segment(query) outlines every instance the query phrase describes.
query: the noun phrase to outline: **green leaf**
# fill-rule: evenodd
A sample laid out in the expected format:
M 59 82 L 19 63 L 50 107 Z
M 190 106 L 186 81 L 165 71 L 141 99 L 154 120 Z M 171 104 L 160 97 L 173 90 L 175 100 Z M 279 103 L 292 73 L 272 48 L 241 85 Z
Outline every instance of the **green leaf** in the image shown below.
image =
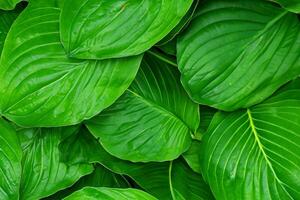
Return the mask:
M 77 133 L 70 135 L 62 142 L 60 146 L 60 150 L 62 153 L 65 152 L 69 152 L 67 155 L 66 153 L 62 155 L 61 160 L 69 164 L 84 163 L 96 163 L 98 160 L 100 153 L 101 155 L 101 150 L 99 153 L 99 143 L 89 132 L 85 127 L 81 127 L 79 131 Z
M 214 118 L 209 128 L 208 132 L 204 136 L 202 150 L 205 152 L 202 157 L 201 163 L 203 175 L 208 182 L 214 194 L 217 199 L 241 199 L 245 200 L 262 199 L 275 200 L 279 199 L 283 200 L 300 199 L 300 183 L 299 179 L 300 175 L 300 159 L 299 155 L 300 149 L 300 80 L 298 80 L 284 88 L 262 103 L 246 110 L 242 110 L 231 113 L 218 113 Z
M 215 0 L 213 1 L 208 1 L 202 5 L 192 21 L 189 27 L 178 39 L 177 52 L 179 69 L 182 75 L 181 79 L 184 86 L 188 93 L 196 102 L 214 107 L 226 111 L 232 111 L 241 108 L 246 108 L 261 102 L 272 94 L 281 86 L 296 77 L 300 74 L 300 25 L 296 15 L 277 7 L 273 4 L 269 2 L 258 0 Z
M 22 153 L 21 147 L 16 132 L 12 126 L 7 122 L 4 119 L 0 118 L 0 200 L 19 200 L 19 189 L 21 173 L 22 169 L 21 165 Z
M 113 155 L 119 158 L 136 162 L 163 161 L 172 160 L 176 158 L 189 148 L 191 141 L 191 133 L 195 131 L 199 124 L 199 116 L 198 105 L 192 102 L 186 94 L 180 84 L 179 75 L 176 68 L 167 65 L 156 58 L 146 54 L 143 60 L 141 68 L 136 78 L 130 87 L 113 105 L 94 118 L 86 122 L 88 128 L 95 137 L 100 138 L 101 143 L 106 150 Z
M 201 142 L 197 140 L 194 140 L 189 150 L 187 151 L 182 155 L 185 160 L 190 167 L 193 171 L 198 173 L 201 174 L 201 168 L 200 163 L 201 153 L 200 148 L 201 150 Z
M 15 20 L 19 14 L 23 9 L 23 5 L 20 5 L 16 7 L 17 8 L 11 11 L 6 11 L 0 10 L 0 56 L 2 51 L 4 43 L 4 42 L 6 38 L 8 31 L 9 31 L 12 24 Z
M 173 162 L 151 163 L 134 163 L 118 159 L 112 156 L 107 153 L 102 149 L 101 154 L 99 152 L 99 162 L 116 173 L 126 175 L 130 177 L 137 182 L 137 184 L 151 194 L 159 199 L 169 200 L 206 200 L 213 199 L 213 197 L 208 186 L 204 182 L 201 175 L 192 171 L 182 160 L 177 160 Z
M 73 149 L 77 149 L 76 152 L 85 152 L 85 151 L 89 152 L 89 156 L 84 158 L 82 153 L 78 154 L 82 161 L 89 162 L 97 162 L 109 169 L 115 173 L 128 176 L 134 180 L 139 186 L 152 195 L 159 199 L 167 200 L 171 199 L 176 200 L 183 196 L 187 200 L 194 200 L 189 198 L 188 194 L 185 190 L 190 191 L 193 195 L 194 199 L 206 199 L 204 200 L 212 199 L 211 193 L 208 187 L 204 182 L 201 175 L 194 172 L 185 164 L 183 160 L 175 161 L 173 165 L 171 162 L 159 162 L 139 163 L 135 163 L 128 161 L 119 159 L 106 152 L 96 139 L 92 139 L 92 135 L 86 131 L 82 131 L 80 135 L 74 137 L 74 140 L 69 140 L 68 144 L 73 144 Z M 186 176 L 188 180 L 181 181 L 180 176 Z M 71 149 L 63 148 L 65 152 L 70 152 Z M 171 190 L 172 190 L 174 194 L 172 198 Z M 62 145 L 70 146 L 66 143 Z M 90 157 L 91 160 L 87 161 Z M 196 191 L 193 189 L 198 188 Z M 181 191 L 183 187 L 184 191 Z
M 163 62 L 164 62 L 170 65 L 171 66 L 178 67 L 177 64 L 176 57 L 171 55 L 169 55 L 157 48 L 153 48 L 146 52 L 148 53 L 148 54 L 153 56 L 162 61 Z
M 55 200 L 62 199 L 67 196 L 76 191 L 88 186 L 89 187 L 101 187 L 126 188 L 131 186 L 128 183 L 125 178 L 120 175 L 112 173 L 112 172 L 100 165 L 96 165 L 93 173 L 85 176 L 83 177 L 78 181 L 71 187 L 64 190 L 62 190 L 55 194 L 51 196 L 44 199 L 45 200 Z
M 117 200 L 115 199 L 122 200 L 157 200 L 154 197 L 140 190 L 134 189 L 120 189 L 112 188 L 98 187 L 100 188 L 92 187 L 87 187 L 80 190 L 65 198 L 64 200 L 83 200 L 81 199 L 90 200 Z
M 24 129 L 18 132 L 18 134 L 22 142 L 23 152 L 24 153 L 22 161 L 22 176 L 20 190 L 20 199 L 29 200 L 33 200 L 48 196 L 62 189 L 69 187 L 75 183 L 79 178 L 92 172 L 94 168 L 89 164 L 81 163 L 73 164 L 69 164 L 61 161 L 62 154 L 59 149 L 59 145 L 70 131 L 73 132 L 77 130 L 72 127 L 64 127 L 66 128 L 38 129 Z M 64 154 L 68 154 L 70 152 L 63 152 Z
M 197 132 L 201 133 L 202 136 L 206 131 L 210 124 L 212 120 L 214 115 L 218 110 L 215 109 L 207 106 L 202 106 L 201 104 L 200 109 L 200 124 L 198 129 Z
M 74 134 L 67 138 L 61 143 L 60 148 L 61 152 L 69 152 L 68 154 L 64 154 L 63 161 L 69 164 L 80 163 L 84 162 L 89 163 L 99 163 L 109 169 L 115 173 L 128 176 L 138 183 L 139 187 L 140 186 L 151 194 L 160 199 L 170 199 L 171 195 L 170 190 L 165 188 L 169 188 L 168 178 L 168 174 L 169 166 L 168 162 L 158 163 L 135 163 L 128 161 L 119 159 L 111 155 L 105 151 L 98 141 L 84 127 L 76 134 Z M 146 172 L 147 176 L 144 176 Z
M 23 1 L 21 0 L 0 0 L 0 9 L 5 10 L 13 10 L 19 2 Z M 1 10 L 0 12 L 2 12 Z
M 167 43 L 163 45 L 157 47 L 160 49 L 160 50 L 167 54 L 172 56 L 176 56 L 176 52 L 177 38 L 174 39 Z
M 169 173 L 170 189 L 172 194 L 173 200 L 213 200 L 214 198 L 209 188 L 205 182 L 203 181 L 202 176 L 198 174 L 193 172 L 184 162 L 180 160 L 177 160 L 170 163 Z
M 71 57 L 90 59 L 102 59 L 123 57 L 141 54 L 150 48 L 164 37 L 180 22 L 181 18 L 185 15 L 192 3 L 192 0 L 170 0 L 166 1 L 160 0 L 116 0 L 112 1 L 98 0 L 65 0 L 60 20 L 61 40 L 66 50 Z
M 14 23 L 7 37 L 4 47 L 0 63 L 0 106 L 1 114 L 18 124 L 24 126 L 41 127 L 73 125 L 90 118 L 97 114 L 102 110 L 112 104 L 128 87 L 136 75 L 141 60 L 141 56 L 128 58 L 106 60 L 102 61 L 69 59 L 66 55 L 59 39 L 59 18 L 60 10 L 52 5 L 54 1 L 34 1 L 26 8 Z
M 278 3 L 283 6 L 286 10 L 296 13 L 300 13 L 300 4 L 299 0 L 272 0 Z
M 160 40 L 158 44 L 155 44 L 159 46 L 164 45 L 168 43 L 173 40 L 177 41 L 175 39 L 178 34 L 186 28 L 192 19 L 193 16 L 196 10 L 199 3 L 199 0 L 194 0 L 193 3 L 188 11 L 185 15 L 181 20 L 179 24 L 173 29 L 172 30 L 168 35 L 161 40 Z
M 153 163 L 155 162 L 145 163 L 134 163 L 116 158 L 109 154 L 101 147 L 98 154 L 98 162 L 107 168 L 114 172 L 122 175 L 126 175 L 133 179 L 139 186 L 151 194 L 159 199 L 163 199 L 165 200 L 172 199 L 170 188 L 169 179 L 169 162 L 165 162 L 159 163 L 160 162 Z
M 123 188 L 130 187 L 130 185 L 124 177 L 120 175 L 114 173 L 104 167 L 103 166 L 98 164 L 95 168 L 94 172 L 80 179 L 73 187 L 78 189 L 81 188 L 88 186 L 97 187 L 104 187 Z

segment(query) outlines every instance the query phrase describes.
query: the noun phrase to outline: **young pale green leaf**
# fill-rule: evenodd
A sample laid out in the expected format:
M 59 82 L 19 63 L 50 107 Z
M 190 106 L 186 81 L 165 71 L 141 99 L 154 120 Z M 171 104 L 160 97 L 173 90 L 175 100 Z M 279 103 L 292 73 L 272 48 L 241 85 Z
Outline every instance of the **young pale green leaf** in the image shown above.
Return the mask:
M 215 0 L 211 1 L 207 1 L 202 5 L 192 21 L 189 27 L 178 39 L 177 52 L 179 69 L 182 75 L 182 83 L 189 94 L 196 102 L 214 107 L 222 110 L 229 111 L 235 110 L 239 108 L 246 108 L 263 101 L 284 84 L 300 74 L 300 25 L 296 15 L 288 12 L 267 1 L 255 0 Z
M 81 199 L 88 200 L 117 200 L 115 199 L 122 200 L 158 200 L 152 196 L 141 190 L 135 189 L 118 189 L 114 188 L 96 187 L 87 187 L 80 190 L 63 199 L 66 200 L 83 200 Z
M 193 1 L 191 0 L 119 0 L 110 1 L 104 0 L 65 0 L 60 19 L 61 40 L 66 50 L 71 57 L 90 59 L 102 59 L 123 57 L 141 54 L 150 48 L 168 34 L 179 22 L 189 9 Z
M 94 118 L 86 122 L 88 128 L 95 137 L 99 137 L 102 145 L 111 154 L 119 158 L 136 162 L 163 161 L 172 160 L 176 158 L 189 148 L 191 141 L 191 133 L 196 131 L 199 124 L 199 116 L 198 105 L 191 101 L 180 84 L 179 75 L 176 68 L 172 67 L 152 56 L 146 54 L 142 62 L 142 65 L 135 80 L 119 100 L 110 107 Z
M 54 2 L 48 1 L 43 4 L 39 1 L 33 1 L 22 13 L 17 19 L 13 25 L 7 37 L 4 47 L 0 63 L 0 108 L 1 114 L 18 124 L 24 126 L 41 126 L 45 127 L 70 125 L 75 124 L 92 117 L 113 103 L 127 88 L 134 78 L 138 70 L 141 60 L 141 56 L 119 59 L 115 59 L 100 61 L 93 61 L 69 59 L 65 54 L 63 47 L 60 42 L 59 35 L 59 18 L 60 10 L 54 6 Z
M 272 97 L 260 104 L 246 110 L 242 110 L 231 113 L 218 113 L 214 118 L 208 131 L 204 136 L 202 149 L 204 152 L 201 163 L 203 175 L 208 182 L 214 194 L 217 199 L 236 199 L 251 200 L 256 199 L 267 200 L 285 200 L 300 199 L 300 155 L 299 157 L 300 148 L 300 79 L 279 91 Z
M 0 10 L 0 55 L 1 55 L 4 44 L 4 42 L 6 38 L 8 31 L 9 31 L 12 24 L 15 20 L 19 14 L 23 9 L 23 5 L 19 5 L 21 6 L 17 6 L 15 10 L 10 11 L 6 11 Z
M 21 173 L 22 169 L 21 165 L 22 155 L 22 151 L 20 143 L 15 130 L 11 125 L 2 118 L 0 118 L 0 200 L 19 200 L 19 188 L 21 177 Z
M 0 0 L 0 9 L 3 10 L 11 10 L 15 8 L 17 3 L 21 2 L 23 0 Z
M 70 152 L 60 152 L 59 146 L 70 130 L 71 131 L 77 131 L 72 127 L 66 127 L 66 128 L 38 129 L 25 129 L 18 132 L 19 137 L 22 142 L 23 152 L 22 172 L 20 190 L 20 200 L 34 200 L 51 195 L 58 191 L 69 187 L 75 183 L 79 178 L 92 172 L 93 168 L 90 164 L 82 163 L 71 164 L 61 161 L 62 154 L 67 154 Z
M 286 10 L 297 13 L 300 13 L 300 1 L 298 0 L 273 0 L 273 1 L 278 3 L 283 6 Z

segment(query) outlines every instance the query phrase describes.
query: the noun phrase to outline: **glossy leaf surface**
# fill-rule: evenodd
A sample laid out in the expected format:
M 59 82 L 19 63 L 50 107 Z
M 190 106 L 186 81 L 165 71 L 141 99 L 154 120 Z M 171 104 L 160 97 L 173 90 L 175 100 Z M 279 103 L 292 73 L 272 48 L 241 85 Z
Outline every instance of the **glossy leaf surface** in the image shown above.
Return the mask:
M 94 187 L 87 187 L 80 190 L 78 191 L 65 198 L 64 200 L 83 200 L 81 199 L 90 200 L 117 200 L 115 199 L 122 200 L 142 200 L 140 199 L 147 200 L 157 200 L 154 197 L 140 190 L 134 189 L 122 189 L 99 187 L 100 188 Z
M 185 162 L 181 159 L 171 162 L 161 162 L 139 163 L 135 163 L 128 161 L 119 159 L 106 152 L 96 139 L 92 139 L 92 135 L 85 131 L 73 140 L 72 139 L 73 149 L 77 149 L 76 152 L 84 152 L 88 149 L 90 149 L 88 158 L 90 158 L 89 162 L 97 162 L 109 169 L 115 173 L 128 176 L 134 180 L 138 185 L 150 194 L 159 199 L 169 200 L 180 200 L 178 199 L 190 200 L 207 199 L 205 200 L 213 199 L 209 188 L 205 183 L 200 175 L 192 171 Z M 82 155 L 82 153 L 78 153 L 81 160 L 87 160 Z M 192 199 L 189 197 L 190 193 L 192 193 Z M 184 181 L 180 180 L 185 177 Z M 84 144 L 89 144 L 88 146 Z
M 121 0 L 110 1 L 106 0 L 65 0 L 60 20 L 61 40 L 66 50 L 71 57 L 90 59 L 102 59 L 123 57 L 141 54 L 150 48 L 165 36 L 180 22 L 181 18 L 185 15 L 192 3 L 192 0 Z
M 45 200 L 55 200 L 62 199 L 67 196 L 68 196 L 74 192 L 81 189 L 85 187 L 103 187 L 122 188 L 126 188 L 130 187 L 130 186 L 124 177 L 120 176 L 122 175 L 115 174 L 101 165 L 96 165 L 94 170 L 93 173 L 84 176 L 80 179 L 72 186 L 64 190 L 62 190 L 51 196 L 44 199 Z
M 3 48 L 3 47 L 8 31 L 9 31 L 12 24 L 19 14 L 23 9 L 23 6 L 21 5 L 14 10 L 10 11 L 6 11 L 0 10 L 0 56 Z
M 190 100 L 181 86 L 179 80 L 179 75 L 176 68 L 169 66 L 152 56 L 145 55 L 141 68 L 136 78 L 130 87 L 117 102 L 97 116 L 86 123 L 88 128 L 95 137 L 99 137 L 101 143 L 106 150 L 113 155 L 122 159 L 138 162 L 160 161 L 173 160 L 189 148 L 191 141 L 191 135 L 197 128 L 199 124 L 199 116 L 198 105 L 194 103 Z
M 9 123 L 2 118 L 0 118 L 0 199 L 5 200 L 19 200 L 19 193 L 20 179 L 22 168 L 21 164 L 22 156 L 22 149 L 15 130 Z
M 214 198 L 209 188 L 205 182 L 203 181 L 202 176 L 192 171 L 191 170 L 188 165 L 186 165 L 183 161 L 179 160 L 177 160 L 170 163 L 169 173 L 169 177 L 170 189 L 172 193 L 173 200 L 213 200 Z
M 155 44 L 159 46 L 164 45 L 175 39 L 178 34 L 185 29 L 192 19 L 195 12 L 199 3 L 199 0 L 194 0 L 193 3 L 188 11 L 185 15 L 181 20 L 177 26 L 173 29 L 172 30 L 168 35 L 161 40 L 160 40 L 158 44 Z
M 82 128 L 78 134 L 70 136 L 62 143 L 60 147 L 62 152 L 71 152 L 70 154 L 66 154 L 62 159 L 68 163 L 73 163 L 74 161 L 78 163 L 82 162 L 95 163 L 99 163 L 109 169 L 115 173 L 128 176 L 132 178 L 140 186 L 148 192 L 154 196 L 160 199 L 169 199 L 171 195 L 170 191 L 164 188 L 169 188 L 168 179 L 168 173 L 169 165 L 167 162 L 163 163 L 135 163 L 128 161 L 119 159 L 111 155 L 105 151 L 98 141 L 86 129 Z M 161 171 L 166 172 L 162 175 Z M 145 176 L 145 172 L 149 175 Z M 148 176 L 152 177 L 150 180 Z M 75 155 L 75 161 L 73 159 Z
M 194 140 L 189 150 L 187 151 L 182 155 L 185 160 L 193 171 L 198 173 L 201 174 L 201 170 L 200 161 L 201 156 L 202 156 L 200 152 L 201 150 L 201 142 L 197 140 Z
M 202 5 L 188 28 L 178 39 L 177 52 L 179 69 L 182 75 L 182 83 L 189 94 L 196 102 L 214 107 L 222 110 L 229 111 L 248 107 L 261 102 L 272 94 L 282 85 L 296 77 L 300 74 L 300 25 L 297 16 L 282 9 L 267 1 L 255 0 L 215 0 L 213 1 L 207 1 Z
M 91 165 L 84 163 L 68 164 L 61 161 L 62 154 L 59 149 L 60 144 L 68 133 L 69 132 L 77 131 L 72 126 L 67 128 L 37 129 L 25 129 L 18 132 L 19 137 L 22 142 L 23 152 L 22 173 L 22 177 L 20 189 L 20 199 L 29 200 L 33 200 L 48 196 L 62 189 L 69 187 L 75 183 L 79 178 L 92 172 L 93 170 Z M 68 154 L 68 152 L 64 152 L 64 154 Z
M 279 3 L 281 5 L 286 9 L 292 12 L 299 13 L 300 13 L 300 4 L 299 0 L 274 0 L 274 1 Z
M 140 186 L 148 192 L 159 199 L 172 200 L 205 200 L 214 199 L 207 184 L 203 180 L 201 175 L 194 172 L 186 165 L 183 160 L 177 160 L 173 162 L 153 163 L 133 163 L 115 158 L 104 152 L 103 151 L 101 155 L 106 157 L 99 157 L 99 162 L 108 168 L 117 173 L 124 174 L 130 176 Z
M 242 199 L 249 200 L 258 199 L 262 200 L 269 199 L 275 200 L 279 199 L 283 200 L 300 199 L 300 170 L 299 166 L 300 160 L 299 154 L 300 150 L 300 81 L 298 80 L 282 89 L 270 98 L 262 103 L 246 110 L 242 110 L 231 113 L 219 113 L 215 116 L 211 125 L 208 131 L 204 136 L 202 149 L 204 152 L 201 163 L 204 176 L 210 185 L 214 194 L 217 199 Z
M 59 16 L 60 12 L 59 8 L 55 7 L 55 2 L 33 1 L 22 13 L 14 23 L 7 37 L 0 63 L 0 110 L 3 115 L 18 124 L 24 126 L 59 126 L 75 124 L 92 117 L 113 103 L 127 88 L 136 75 L 141 60 L 141 56 L 128 58 L 100 61 L 93 61 L 69 59 L 66 55 L 59 38 Z

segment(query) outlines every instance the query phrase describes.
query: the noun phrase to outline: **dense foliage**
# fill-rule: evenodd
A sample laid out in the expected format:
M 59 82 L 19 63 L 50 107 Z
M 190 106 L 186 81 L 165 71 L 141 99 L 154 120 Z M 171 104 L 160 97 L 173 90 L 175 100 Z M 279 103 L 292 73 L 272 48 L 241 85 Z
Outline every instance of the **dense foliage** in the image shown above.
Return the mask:
M 80 200 L 84 199 L 129 200 L 300 200 L 300 23 L 299 19 L 300 5 L 298 0 L 67 0 L 0 0 L 0 192 L 0 200 Z

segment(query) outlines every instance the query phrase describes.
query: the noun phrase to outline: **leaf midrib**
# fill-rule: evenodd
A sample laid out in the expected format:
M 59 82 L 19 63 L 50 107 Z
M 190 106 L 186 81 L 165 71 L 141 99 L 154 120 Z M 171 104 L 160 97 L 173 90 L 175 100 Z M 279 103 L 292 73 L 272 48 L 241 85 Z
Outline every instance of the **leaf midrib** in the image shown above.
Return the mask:
M 264 159 L 266 162 L 268 167 L 269 167 L 273 174 L 275 179 L 286 193 L 292 199 L 293 199 L 289 193 L 286 189 L 283 182 L 279 179 L 272 165 L 272 164 L 269 159 L 267 154 L 266 153 L 264 149 L 264 145 L 261 143 L 258 132 L 257 131 L 254 122 L 250 109 L 247 109 L 248 119 L 249 117 L 249 123 L 253 134 L 255 138 L 255 141 L 257 144 L 261 153 L 263 154 Z
M 136 97 L 141 99 L 141 100 L 146 103 L 145 104 L 153 106 L 156 110 L 160 110 L 161 112 L 166 114 L 171 117 L 177 120 L 178 121 L 179 121 L 191 131 L 191 129 L 181 118 L 170 111 L 161 106 L 157 104 L 151 100 L 148 99 L 133 91 L 129 89 L 127 89 L 127 91 Z

